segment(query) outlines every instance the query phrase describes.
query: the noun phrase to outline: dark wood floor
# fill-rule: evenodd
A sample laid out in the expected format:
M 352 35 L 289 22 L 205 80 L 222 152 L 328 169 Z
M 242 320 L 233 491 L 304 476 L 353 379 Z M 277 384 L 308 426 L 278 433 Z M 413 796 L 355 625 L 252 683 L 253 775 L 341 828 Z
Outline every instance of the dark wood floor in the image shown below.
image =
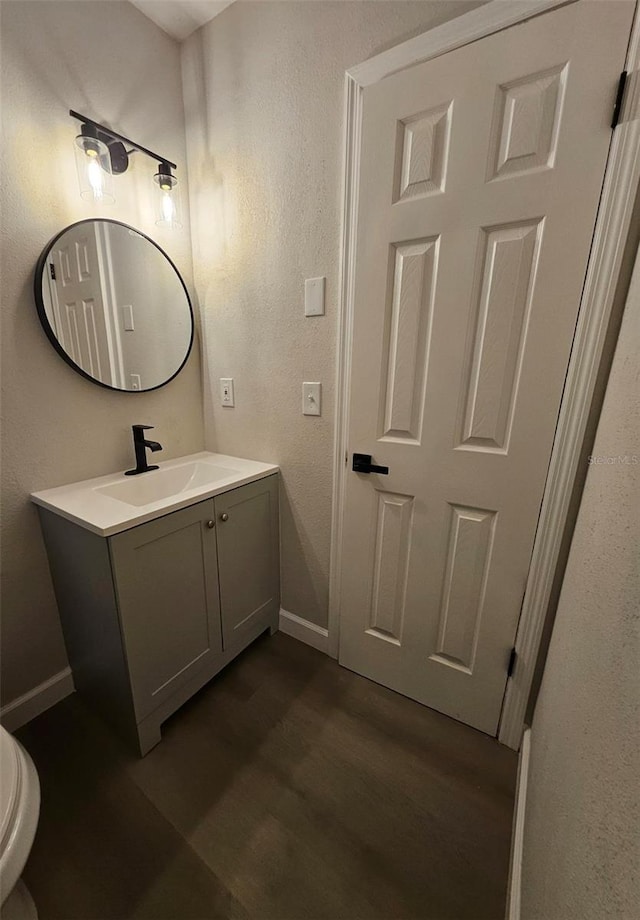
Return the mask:
M 42 807 L 37 837 L 24 875 L 43 920 L 97 920 L 101 918 L 308 920 L 503 919 L 516 768 L 515 755 L 492 739 L 342 669 L 331 659 L 279 633 L 259 640 L 164 725 L 163 742 L 142 761 L 131 756 L 75 694 L 17 732 L 38 767 L 42 789 Z

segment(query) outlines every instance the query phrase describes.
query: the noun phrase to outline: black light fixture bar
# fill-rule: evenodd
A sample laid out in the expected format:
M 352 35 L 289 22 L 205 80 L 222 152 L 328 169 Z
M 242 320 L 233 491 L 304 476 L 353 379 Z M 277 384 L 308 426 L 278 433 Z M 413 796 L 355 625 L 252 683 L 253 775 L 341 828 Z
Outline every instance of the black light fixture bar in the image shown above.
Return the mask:
M 177 165 L 164 157 L 155 153 L 149 149 L 101 124 L 72 110 L 69 111 L 70 116 L 78 120 L 82 123 L 92 125 L 105 135 L 113 139 L 129 145 L 136 150 L 141 152 L 148 156 L 157 162 L 165 164 L 173 169 L 177 169 Z

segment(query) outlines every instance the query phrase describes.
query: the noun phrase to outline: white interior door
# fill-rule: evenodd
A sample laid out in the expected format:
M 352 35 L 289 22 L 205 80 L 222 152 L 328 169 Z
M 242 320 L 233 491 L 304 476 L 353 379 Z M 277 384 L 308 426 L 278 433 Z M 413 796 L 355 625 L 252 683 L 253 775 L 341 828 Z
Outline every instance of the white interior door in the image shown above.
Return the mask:
M 389 467 L 389 475 L 348 473 L 344 510 L 339 661 L 343 665 L 486 732 L 496 734 L 513 642 L 523 596 L 611 136 L 611 114 L 633 16 L 633 3 L 580 1 L 392 76 L 364 89 L 349 412 L 349 465 L 355 452 L 373 455 L 373 463 Z
M 109 385 L 115 385 L 110 343 L 110 333 L 105 312 L 106 307 L 104 290 L 100 272 L 100 256 L 96 225 L 87 221 L 64 233 L 64 242 L 60 242 L 52 249 L 51 256 L 55 275 L 52 286 L 55 290 L 54 305 L 55 327 L 59 342 L 74 362 L 91 376 Z

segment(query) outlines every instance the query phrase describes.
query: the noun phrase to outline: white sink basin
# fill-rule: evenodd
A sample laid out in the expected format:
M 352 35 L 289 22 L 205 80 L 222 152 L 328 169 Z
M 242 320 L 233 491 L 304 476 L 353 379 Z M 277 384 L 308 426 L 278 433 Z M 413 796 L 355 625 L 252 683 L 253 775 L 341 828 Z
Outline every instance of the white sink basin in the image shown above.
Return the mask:
M 31 498 L 34 503 L 74 522 L 103 537 L 108 537 L 153 519 L 278 472 L 278 466 L 206 451 L 159 463 L 159 469 L 130 477 L 119 473 L 32 493 Z
M 138 507 L 162 500 L 195 488 L 212 485 L 233 476 L 236 470 L 198 461 L 171 468 L 163 468 L 134 476 L 124 481 L 96 488 L 95 491 L 129 505 Z

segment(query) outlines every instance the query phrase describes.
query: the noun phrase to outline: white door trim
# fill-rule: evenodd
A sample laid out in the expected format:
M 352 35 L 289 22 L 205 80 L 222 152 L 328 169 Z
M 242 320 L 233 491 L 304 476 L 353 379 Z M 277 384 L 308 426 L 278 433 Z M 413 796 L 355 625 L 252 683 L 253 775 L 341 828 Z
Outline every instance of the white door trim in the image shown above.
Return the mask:
M 362 88 L 378 82 L 396 72 L 427 61 L 552 9 L 571 3 L 576 0 L 494 0 L 483 6 L 389 49 L 366 61 L 349 69 L 346 73 Z
M 531 750 L 531 728 L 527 727 L 524 732 L 520 751 L 516 789 L 516 796 L 513 817 L 510 862 L 507 892 L 507 905 L 506 920 L 520 920 L 521 914 L 521 899 L 522 871 L 526 806 Z
M 574 341 L 516 641 L 518 664 L 508 683 L 498 734 L 500 741 L 518 750 L 524 725 L 524 718 L 566 517 L 598 371 L 640 171 L 640 18 L 636 9 L 626 65 L 629 76 L 620 126 L 614 132 Z M 423 62 L 574 0 L 496 0 L 393 48 L 349 70 L 345 76 L 345 118 L 342 233 L 336 393 L 336 409 L 328 638 L 329 654 L 337 658 L 339 643 L 340 564 L 342 557 L 342 526 L 347 466 L 345 462 L 348 438 L 352 339 L 362 103 L 363 88 L 412 65 Z

